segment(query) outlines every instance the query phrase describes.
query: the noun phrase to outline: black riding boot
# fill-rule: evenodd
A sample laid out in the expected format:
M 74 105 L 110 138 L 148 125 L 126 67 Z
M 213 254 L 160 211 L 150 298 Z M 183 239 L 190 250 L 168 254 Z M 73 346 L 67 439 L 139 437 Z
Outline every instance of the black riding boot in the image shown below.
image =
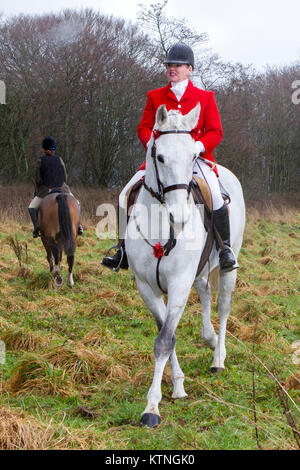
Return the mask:
M 28 208 L 29 213 L 34 226 L 34 229 L 32 233 L 33 234 L 33 238 L 37 238 L 39 235 L 38 218 L 38 210 L 34 208 Z
M 128 269 L 128 263 L 127 256 L 125 250 L 125 245 L 124 240 L 120 240 L 118 245 L 116 245 L 110 248 L 103 259 L 101 263 L 103 265 L 115 271 L 117 271 L 121 268 L 122 269 Z M 117 247 L 119 248 L 115 255 L 111 256 L 107 256 L 111 249 L 116 247 Z
M 226 203 L 220 209 L 213 211 L 213 218 L 214 224 L 225 246 L 224 249 L 221 249 L 219 255 L 220 273 L 228 272 L 238 268 L 239 266 L 235 258 L 235 256 L 230 246 L 230 226 L 228 210 Z

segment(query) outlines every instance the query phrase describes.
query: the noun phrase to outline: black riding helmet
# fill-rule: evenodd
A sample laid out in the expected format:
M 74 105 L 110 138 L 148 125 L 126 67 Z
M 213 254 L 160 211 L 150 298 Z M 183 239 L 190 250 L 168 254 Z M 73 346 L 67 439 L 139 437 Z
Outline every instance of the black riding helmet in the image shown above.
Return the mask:
M 171 47 L 169 51 L 166 59 L 163 64 L 184 64 L 191 65 L 194 70 L 194 55 L 192 50 L 191 47 L 183 43 L 177 43 Z
M 45 150 L 49 150 L 52 151 L 56 150 L 56 144 L 55 140 L 51 137 L 47 137 L 43 140 L 42 144 L 42 148 Z

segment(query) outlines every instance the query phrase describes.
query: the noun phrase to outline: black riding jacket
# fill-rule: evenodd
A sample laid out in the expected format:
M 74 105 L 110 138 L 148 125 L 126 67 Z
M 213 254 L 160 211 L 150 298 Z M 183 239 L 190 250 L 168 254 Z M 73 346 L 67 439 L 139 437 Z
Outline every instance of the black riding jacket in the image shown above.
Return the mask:
M 60 156 L 53 154 L 55 155 L 44 155 L 38 160 L 36 168 L 35 181 L 37 187 L 36 196 L 42 197 L 47 194 L 49 189 L 56 188 L 61 188 L 66 185 L 67 177 L 65 166 L 63 161 Z

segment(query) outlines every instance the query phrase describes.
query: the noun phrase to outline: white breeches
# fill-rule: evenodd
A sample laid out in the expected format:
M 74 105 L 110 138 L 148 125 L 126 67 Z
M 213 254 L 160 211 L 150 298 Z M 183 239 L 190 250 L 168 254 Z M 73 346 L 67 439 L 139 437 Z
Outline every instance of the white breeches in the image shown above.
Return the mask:
M 140 179 L 145 175 L 145 170 L 139 170 L 130 180 L 125 187 L 124 187 L 119 196 L 119 207 L 125 210 L 126 208 L 126 196 L 127 192 L 131 186 L 132 186 Z
M 35 196 L 31 202 L 28 208 L 33 208 L 37 210 L 39 207 L 41 203 L 42 199 L 42 198 Z
M 35 196 L 31 202 L 28 208 L 33 208 L 37 210 L 39 207 L 43 198 L 42 198 Z M 75 196 L 71 193 L 67 193 L 69 194 L 74 197 Z M 80 207 L 80 204 L 78 200 L 77 201 L 77 202 Z
M 205 180 L 209 186 L 211 191 L 212 197 L 213 210 L 219 209 L 223 206 L 224 202 L 221 194 L 217 176 L 210 166 L 204 162 L 201 158 L 198 158 L 194 164 L 193 173 L 196 176 Z M 122 209 L 126 210 L 126 194 L 129 188 L 145 175 L 145 170 L 139 170 L 131 179 L 123 189 L 119 196 L 119 205 Z
M 223 206 L 224 202 L 223 198 L 221 194 L 220 187 L 218 182 L 218 178 L 212 168 L 200 158 L 197 159 L 194 165 L 193 171 L 193 175 L 203 179 L 206 181 L 211 191 L 212 199 L 213 210 L 218 210 Z

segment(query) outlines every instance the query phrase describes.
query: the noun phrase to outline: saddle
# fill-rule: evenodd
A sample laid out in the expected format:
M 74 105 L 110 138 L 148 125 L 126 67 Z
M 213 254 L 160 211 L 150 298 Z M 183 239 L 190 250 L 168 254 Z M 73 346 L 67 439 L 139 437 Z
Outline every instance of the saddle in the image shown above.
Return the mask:
M 50 194 L 55 193 L 69 193 L 71 192 L 69 186 L 65 183 L 63 183 L 62 186 L 49 188 L 48 187 L 44 185 L 40 185 L 36 190 L 34 194 L 36 196 L 43 198 Z

